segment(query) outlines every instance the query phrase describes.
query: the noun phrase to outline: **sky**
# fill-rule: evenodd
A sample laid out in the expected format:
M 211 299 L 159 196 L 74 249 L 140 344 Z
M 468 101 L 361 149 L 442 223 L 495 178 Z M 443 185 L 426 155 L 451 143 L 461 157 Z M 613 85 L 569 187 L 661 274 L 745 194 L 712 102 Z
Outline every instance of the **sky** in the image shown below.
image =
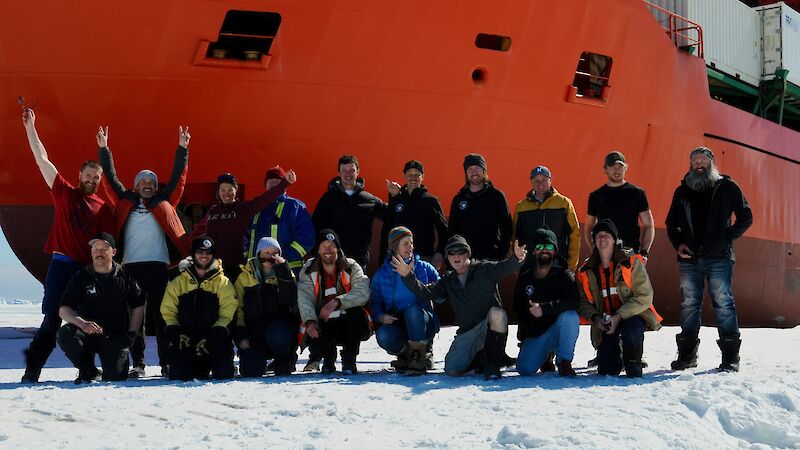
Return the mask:
M 28 300 L 34 302 L 41 302 L 43 291 L 42 284 L 32 276 L 17 258 L 14 254 L 9 245 L 4 234 L 0 232 L 0 297 L 8 300 L 19 299 Z

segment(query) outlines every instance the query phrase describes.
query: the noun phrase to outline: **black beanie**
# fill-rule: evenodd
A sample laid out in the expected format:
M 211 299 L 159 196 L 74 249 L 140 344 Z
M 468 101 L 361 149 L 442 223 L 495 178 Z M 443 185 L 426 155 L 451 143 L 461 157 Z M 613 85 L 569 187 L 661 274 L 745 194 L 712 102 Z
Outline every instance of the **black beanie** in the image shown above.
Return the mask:
M 330 229 L 323 229 L 318 233 L 317 240 L 317 247 L 324 241 L 330 241 L 334 242 L 338 249 L 341 249 L 341 244 L 340 239 L 338 235 L 334 230 Z
M 214 241 L 208 236 L 200 236 L 192 240 L 191 253 L 193 257 L 197 250 L 203 250 L 210 251 L 214 255 L 216 255 L 216 247 Z
M 540 228 L 535 231 L 532 242 L 533 247 L 540 244 L 551 244 L 555 246 L 555 252 L 558 252 L 558 247 L 557 238 L 554 232 L 547 228 Z M 527 249 L 531 251 L 535 249 Z
M 609 232 L 607 233 L 611 234 L 615 242 L 617 242 L 619 238 L 618 230 L 614 223 L 609 219 L 602 219 L 593 227 L 592 232 L 592 240 L 594 241 L 596 234 L 602 231 Z
M 465 239 L 461 236 L 456 234 L 449 238 L 446 244 L 445 251 L 445 256 L 451 252 L 455 251 L 466 250 L 469 255 L 471 255 L 471 249 L 469 245 Z
M 417 160 L 411 160 L 407 162 L 406 162 L 404 166 L 403 171 L 404 175 L 409 169 L 416 169 L 420 171 L 420 173 L 424 173 L 423 166 L 421 162 Z
M 464 160 L 463 167 L 466 173 L 467 168 L 471 166 L 477 166 L 481 167 L 485 171 L 487 171 L 487 165 L 486 161 L 482 155 L 475 153 L 470 154 L 466 155 Z

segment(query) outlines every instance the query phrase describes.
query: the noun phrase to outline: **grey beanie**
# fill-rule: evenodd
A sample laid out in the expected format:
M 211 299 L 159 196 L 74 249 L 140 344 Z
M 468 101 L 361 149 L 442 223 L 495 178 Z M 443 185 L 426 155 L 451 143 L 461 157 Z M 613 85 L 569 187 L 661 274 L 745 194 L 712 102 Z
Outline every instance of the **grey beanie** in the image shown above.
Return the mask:
M 696 148 L 691 152 L 690 156 L 690 160 L 699 154 L 705 155 L 707 157 L 713 162 L 715 159 L 713 152 L 709 148 L 701 146 Z
M 158 185 L 158 179 L 156 175 L 152 170 L 144 169 L 139 172 L 136 176 L 134 182 L 134 190 L 138 186 L 139 182 L 145 179 L 150 179 L 154 180 L 155 184 Z
M 263 237 L 257 242 L 256 253 L 257 257 L 263 249 L 268 248 L 277 248 L 279 256 L 282 252 L 281 246 L 277 240 L 271 237 Z

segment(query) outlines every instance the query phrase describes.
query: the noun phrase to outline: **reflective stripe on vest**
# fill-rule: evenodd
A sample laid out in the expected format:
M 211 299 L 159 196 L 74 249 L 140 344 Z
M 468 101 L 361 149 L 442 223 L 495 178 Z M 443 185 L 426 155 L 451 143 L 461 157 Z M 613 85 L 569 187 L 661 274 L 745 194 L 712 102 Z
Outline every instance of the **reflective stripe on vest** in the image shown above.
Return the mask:
M 635 259 L 639 259 L 644 265 L 644 260 L 642 256 L 636 253 L 635 255 L 630 257 L 630 265 L 629 267 L 623 264 L 620 264 L 622 278 L 624 283 L 628 289 L 632 291 L 632 269 Z M 581 271 L 578 278 L 586 295 L 587 299 L 590 303 L 594 304 L 593 296 L 590 287 L 588 276 L 585 272 Z M 657 312 L 652 304 L 648 307 L 654 314 L 656 318 L 659 322 L 662 321 L 662 317 Z M 589 320 L 584 322 L 585 318 L 581 318 L 581 324 L 590 324 Z
M 349 292 L 351 288 L 350 279 L 350 274 L 343 270 L 340 274 L 340 281 L 342 284 L 345 293 Z M 315 297 L 319 300 L 320 280 L 319 272 L 314 272 L 311 274 L 314 282 L 314 289 Z
M 297 241 L 293 241 L 290 245 L 293 249 L 295 249 L 302 259 L 305 256 L 307 252 Z
M 253 253 L 256 245 L 255 241 L 256 225 L 260 216 L 260 212 L 255 214 L 251 222 L 249 240 L 249 244 L 246 255 L 246 260 L 254 256 Z

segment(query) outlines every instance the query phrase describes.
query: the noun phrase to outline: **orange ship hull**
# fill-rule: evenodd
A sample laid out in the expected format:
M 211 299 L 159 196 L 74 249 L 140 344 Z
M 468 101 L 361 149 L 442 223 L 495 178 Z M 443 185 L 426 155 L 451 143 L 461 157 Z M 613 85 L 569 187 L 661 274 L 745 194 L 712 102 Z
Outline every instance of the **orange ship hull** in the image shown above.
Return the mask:
M 250 196 L 261 189 L 265 169 L 275 164 L 296 169 L 301 180 L 290 191 L 313 207 L 335 171 L 337 157 L 344 152 L 358 155 L 369 190 L 385 198 L 383 178 L 400 179 L 402 164 L 411 157 L 424 161 L 427 185 L 445 206 L 463 183 L 462 158 L 469 151 L 486 155 L 490 176 L 513 205 L 531 188 L 527 177 L 533 165 L 547 164 L 554 173 L 554 187 L 572 199 L 583 221 L 589 193 L 605 181 L 601 168 L 603 155 L 613 148 L 625 153 L 630 165 L 628 180 L 646 189 L 658 229 L 648 268 L 655 288 L 657 309 L 671 322 L 677 321 L 681 301 L 674 253 L 662 228 L 672 194 L 688 167 L 688 151 L 701 144 L 714 149 L 720 169 L 739 183 L 753 207 L 754 225 L 736 245 L 735 294 L 742 325 L 794 326 L 800 322 L 800 162 L 800 134 L 710 99 L 704 61 L 677 50 L 640 0 L 516 0 L 495 4 L 468 0 L 446 2 L 322 1 L 183 1 L 146 2 L 5 2 L 0 5 L 0 97 L 6 105 L 0 109 L 0 223 L 20 260 L 41 280 L 47 259 L 41 251 L 50 222 L 50 199 L 29 150 L 14 100 L 21 95 L 39 103 L 37 127 L 53 163 L 73 181 L 83 160 L 96 157 L 94 134 L 99 124 L 110 126 L 110 142 L 122 181 L 129 183 L 143 166 L 168 174 L 178 123 L 192 127 L 188 185 L 184 201 L 214 201 L 209 182 L 229 170 L 247 185 Z M 269 54 L 259 62 L 219 63 L 203 56 L 204 44 L 216 40 L 226 11 L 231 9 L 277 12 L 283 18 Z M 577 61 L 584 50 L 613 57 L 608 101 L 568 101 Z M 507 53 L 477 48 L 473 43 L 478 32 L 509 36 L 512 43 Z

